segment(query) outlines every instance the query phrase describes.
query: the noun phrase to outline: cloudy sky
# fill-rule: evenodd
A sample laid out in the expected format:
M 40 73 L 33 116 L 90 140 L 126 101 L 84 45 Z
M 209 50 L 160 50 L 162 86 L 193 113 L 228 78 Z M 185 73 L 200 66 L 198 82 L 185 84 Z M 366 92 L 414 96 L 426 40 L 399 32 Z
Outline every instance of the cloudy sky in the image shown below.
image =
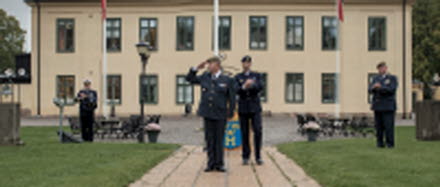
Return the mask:
M 30 38 L 31 34 L 31 21 L 30 13 L 31 9 L 25 4 L 23 0 L 0 0 L 0 8 L 6 11 L 8 15 L 10 15 L 14 16 L 19 20 L 21 28 L 27 32 L 26 35 L 26 40 L 24 48 L 25 51 L 30 52 L 31 46 Z

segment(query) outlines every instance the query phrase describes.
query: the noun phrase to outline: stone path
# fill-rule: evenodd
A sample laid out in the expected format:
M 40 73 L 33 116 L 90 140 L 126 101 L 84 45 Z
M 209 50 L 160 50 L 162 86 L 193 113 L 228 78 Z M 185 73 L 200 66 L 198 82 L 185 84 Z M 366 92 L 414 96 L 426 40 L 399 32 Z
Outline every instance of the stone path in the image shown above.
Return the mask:
M 269 186 L 284 187 L 301 186 L 314 187 L 320 187 L 318 183 L 306 175 L 302 168 L 272 147 L 264 147 L 262 155 L 265 162 L 261 167 L 253 163 L 247 166 L 241 165 L 241 151 L 237 150 L 225 152 L 225 160 L 228 171 L 226 173 L 212 172 L 207 173 L 203 171 L 205 167 L 206 159 L 206 153 L 202 151 L 202 147 L 198 146 L 183 146 L 170 157 L 145 174 L 141 179 L 130 185 L 130 187 L 154 187 L 158 186 L 165 187 L 252 187 L 264 187 Z

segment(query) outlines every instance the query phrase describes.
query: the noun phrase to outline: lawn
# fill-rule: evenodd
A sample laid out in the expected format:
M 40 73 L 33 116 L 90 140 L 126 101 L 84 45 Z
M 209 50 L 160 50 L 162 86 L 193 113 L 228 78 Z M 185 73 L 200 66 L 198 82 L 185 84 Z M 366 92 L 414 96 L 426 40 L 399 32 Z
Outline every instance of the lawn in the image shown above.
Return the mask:
M 279 150 L 293 159 L 312 177 L 318 181 L 321 185 L 328 187 L 339 187 L 376 186 L 397 187 L 410 186 L 425 187 L 438 186 L 440 183 L 440 142 L 427 142 L 415 141 L 415 127 L 398 127 L 396 130 L 396 149 L 379 149 L 375 147 L 375 141 L 373 138 L 363 139 L 351 139 L 324 141 L 315 143 L 301 142 L 282 144 L 278 146 Z
M 124 186 L 140 178 L 144 173 L 167 157 L 180 146 L 176 145 L 164 144 L 126 144 L 104 143 L 62 144 L 59 143 L 56 134 L 56 128 L 50 127 L 27 127 L 21 129 L 21 137 L 25 141 L 26 145 L 22 147 L 0 147 L 0 186 L 10 187 L 19 186 L 80 186 L 84 187 L 91 186 L 104 186 L 108 187 L 113 186 Z

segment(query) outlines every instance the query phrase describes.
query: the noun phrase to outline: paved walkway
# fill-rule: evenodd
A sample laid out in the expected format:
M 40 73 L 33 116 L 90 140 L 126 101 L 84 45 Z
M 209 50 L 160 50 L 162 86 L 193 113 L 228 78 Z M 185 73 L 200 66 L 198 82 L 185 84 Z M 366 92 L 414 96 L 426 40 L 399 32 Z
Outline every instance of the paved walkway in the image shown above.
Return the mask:
M 253 163 L 247 166 L 241 165 L 241 151 L 225 151 L 225 160 L 228 171 L 226 173 L 212 172 L 207 173 L 203 171 L 206 165 L 206 153 L 202 152 L 202 147 L 198 146 L 183 146 L 170 157 L 145 174 L 142 178 L 129 186 L 132 187 L 154 187 L 158 186 L 165 187 L 262 187 L 270 186 L 283 187 L 301 186 L 314 187 L 320 187 L 318 183 L 306 175 L 302 169 L 291 160 L 287 158 L 273 147 L 264 147 L 262 156 L 265 162 L 261 167 Z
M 158 141 L 161 143 L 171 143 L 187 145 L 204 145 L 203 131 L 200 129 L 202 126 L 202 119 L 193 116 L 185 118 L 186 117 L 170 117 L 164 116 L 161 120 L 160 125 L 161 123 L 162 130 Z M 306 137 L 297 133 L 298 126 L 295 118 L 285 115 L 279 115 L 271 117 L 263 117 L 263 145 L 269 146 L 276 145 L 281 143 L 299 141 L 305 141 Z M 55 126 L 59 123 L 57 118 L 37 118 L 21 118 L 21 126 Z M 96 141 L 137 143 L 135 139 L 127 139 L 123 140 L 110 137 L 107 137 L 103 140 L 96 137 Z M 410 120 L 399 120 L 395 122 L 398 125 L 414 125 L 414 121 Z M 339 138 L 345 138 L 343 137 L 327 137 L 321 136 L 320 140 Z M 64 121 L 64 126 L 67 127 L 68 123 Z

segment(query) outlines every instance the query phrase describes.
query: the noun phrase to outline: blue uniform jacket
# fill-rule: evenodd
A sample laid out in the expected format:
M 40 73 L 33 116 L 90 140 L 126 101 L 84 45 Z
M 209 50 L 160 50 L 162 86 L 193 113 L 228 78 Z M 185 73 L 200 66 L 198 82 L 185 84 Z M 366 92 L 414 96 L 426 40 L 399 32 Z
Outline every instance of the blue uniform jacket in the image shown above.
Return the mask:
M 187 75 L 186 80 L 192 84 L 197 84 L 201 86 L 201 98 L 197 114 L 202 117 L 217 120 L 224 120 L 233 117 L 234 112 L 235 108 L 235 82 L 228 76 L 222 74 L 218 78 L 214 79 L 210 73 L 206 72 L 199 76 L 197 76 L 197 71 L 191 69 Z
M 245 73 L 240 73 L 235 76 L 235 80 L 237 85 L 237 93 L 239 97 L 238 106 L 239 104 L 239 113 L 241 114 L 252 113 L 258 113 L 262 111 L 261 103 L 260 98 L 260 94 L 263 88 L 263 87 L 260 74 L 255 72 L 250 72 L 250 73 L 246 75 Z M 246 89 L 242 88 L 247 79 L 252 79 L 256 82 L 250 87 Z
M 87 97 L 79 101 L 80 103 L 80 112 L 93 112 L 97 107 L 97 99 L 98 99 L 96 91 L 92 90 L 88 90 L 84 89 L 85 90 L 80 90 L 77 95 L 78 99 L 79 98 L 81 93 L 83 93 L 88 96 Z
M 375 77 L 374 77 L 372 82 L 369 86 L 369 93 L 373 94 L 373 97 L 371 109 L 375 111 L 396 111 L 397 108 L 396 103 L 396 91 L 398 86 L 398 82 L 396 77 L 392 75 L 386 74 L 388 75 L 379 75 Z M 382 87 L 373 89 L 373 85 L 376 83 L 380 83 Z

